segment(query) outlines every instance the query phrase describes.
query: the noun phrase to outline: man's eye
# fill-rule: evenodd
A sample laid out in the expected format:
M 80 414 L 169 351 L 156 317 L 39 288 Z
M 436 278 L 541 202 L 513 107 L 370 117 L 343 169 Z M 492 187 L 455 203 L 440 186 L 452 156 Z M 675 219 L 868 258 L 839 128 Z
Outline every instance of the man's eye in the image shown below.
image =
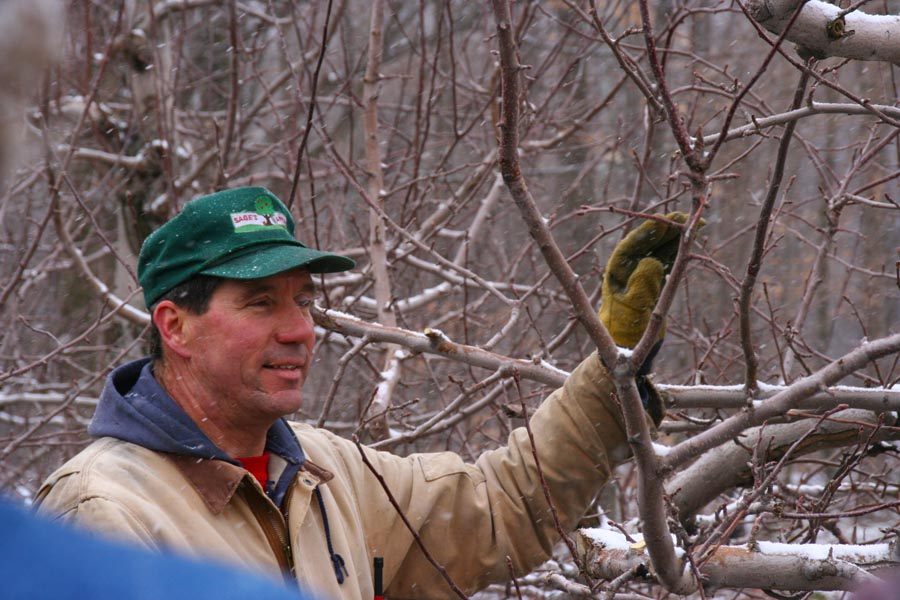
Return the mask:
M 302 308 L 311 308 L 315 302 L 315 297 L 301 297 L 296 300 L 297 305 Z
M 248 305 L 252 307 L 268 307 L 271 303 L 268 298 L 259 298 L 249 301 Z

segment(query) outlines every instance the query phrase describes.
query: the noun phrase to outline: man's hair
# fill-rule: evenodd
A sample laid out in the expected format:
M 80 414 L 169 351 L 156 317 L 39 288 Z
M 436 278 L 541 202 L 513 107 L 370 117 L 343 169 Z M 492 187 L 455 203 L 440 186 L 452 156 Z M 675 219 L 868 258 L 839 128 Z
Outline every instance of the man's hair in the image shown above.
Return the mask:
M 211 297 L 217 288 L 224 280 L 220 278 L 206 275 L 196 275 L 163 294 L 150 309 L 151 315 L 158 304 L 164 300 L 168 300 L 195 315 L 202 315 L 208 310 Z M 149 343 L 151 357 L 156 361 L 163 359 L 163 346 L 160 333 L 154 321 L 151 327 Z

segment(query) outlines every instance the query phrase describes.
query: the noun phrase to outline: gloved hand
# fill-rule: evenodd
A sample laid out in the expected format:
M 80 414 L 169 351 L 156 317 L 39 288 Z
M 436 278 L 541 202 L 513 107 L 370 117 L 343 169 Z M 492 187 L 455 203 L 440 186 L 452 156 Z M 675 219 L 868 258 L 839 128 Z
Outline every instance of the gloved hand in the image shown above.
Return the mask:
M 598 315 L 612 336 L 619 347 L 635 348 L 645 330 L 663 286 L 665 275 L 669 272 L 677 254 L 681 230 L 677 227 L 649 219 L 632 231 L 617 245 L 607 263 L 602 289 L 602 302 Z M 688 214 L 673 211 L 664 217 L 669 220 L 681 224 L 687 223 Z M 664 325 L 660 332 L 659 341 L 663 338 L 665 331 Z
M 649 219 L 627 235 L 615 248 L 607 263 L 602 289 L 602 302 L 598 315 L 619 347 L 634 348 L 644 333 L 663 286 L 665 278 L 671 268 L 677 254 L 681 231 L 679 227 Z M 646 379 L 652 367 L 652 361 L 659 350 L 665 333 L 665 323 L 663 323 L 658 339 L 636 375 L 637 385 L 643 404 L 658 425 L 664 410 L 658 393 Z M 680 224 L 687 223 L 688 215 L 681 212 L 671 212 L 664 216 L 667 220 Z

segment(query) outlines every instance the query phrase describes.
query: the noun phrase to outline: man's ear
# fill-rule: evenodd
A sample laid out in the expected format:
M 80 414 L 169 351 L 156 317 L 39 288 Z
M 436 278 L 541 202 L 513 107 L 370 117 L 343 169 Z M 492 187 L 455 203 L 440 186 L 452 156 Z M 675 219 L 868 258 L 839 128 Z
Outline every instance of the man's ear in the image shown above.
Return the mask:
M 189 312 L 169 300 L 162 300 L 154 309 L 152 318 L 159 332 L 162 345 L 182 358 L 188 358 L 191 354 L 188 343 L 190 339 L 190 327 L 188 323 Z

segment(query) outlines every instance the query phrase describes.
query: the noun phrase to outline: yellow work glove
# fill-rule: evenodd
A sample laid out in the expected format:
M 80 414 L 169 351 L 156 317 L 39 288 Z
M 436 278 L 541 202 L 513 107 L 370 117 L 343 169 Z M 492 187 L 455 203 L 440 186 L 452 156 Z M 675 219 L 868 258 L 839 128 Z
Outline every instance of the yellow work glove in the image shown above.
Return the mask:
M 617 345 L 621 347 L 634 348 L 643 334 L 662 289 L 665 277 L 671 268 L 677 254 L 681 229 L 655 220 L 648 220 L 632 231 L 617 245 L 607 263 L 602 288 L 602 301 L 598 316 L 609 331 Z M 689 215 L 679 212 L 673 212 L 665 215 L 665 219 L 681 224 L 685 224 Z M 665 331 L 665 326 L 660 330 L 659 340 L 663 338 Z
M 619 347 L 634 348 L 644 333 L 664 284 L 665 279 L 676 257 L 680 240 L 681 228 L 655 220 L 648 220 L 632 231 L 617 245 L 607 263 L 602 288 L 602 302 L 598 315 Z M 652 361 L 659 350 L 665 333 L 665 323 L 663 323 L 658 339 L 637 374 L 636 381 L 643 405 L 657 424 L 661 421 L 664 410 L 658 393 L 646 378 L 652 368 Z M 679 212 L 670 212 L 664 218 L 680 225 L 686 223 L 689 215 Z

